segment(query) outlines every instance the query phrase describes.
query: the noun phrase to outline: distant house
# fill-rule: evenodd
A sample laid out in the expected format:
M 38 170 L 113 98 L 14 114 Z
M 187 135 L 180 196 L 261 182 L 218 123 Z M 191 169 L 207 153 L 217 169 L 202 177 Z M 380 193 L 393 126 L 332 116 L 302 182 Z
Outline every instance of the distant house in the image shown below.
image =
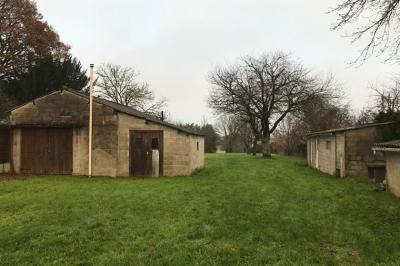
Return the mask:
M 318 169 L 323 172 L 341 177 L 348 176 L 370 176 L 370 178 L 383 179 L 385 174 L 385 159 L 382 153 L 373 153 L 372 148 L 373 144 L 379 141 L 379 129 L 393 124 L 389 123 L 383 123 L 369 124 L 358 126 L 314 132 L 307 135 L 307 156 L 309 166 Z
M 168 176 L 181 175 L 189 175 L 195 170 L 203 167 L 204 161 L 204 136 L 158 119 L 152 116 L 113 102 L 98 98 L 94 98 L 93 125 L 93 142 L 92 173 L 96 176 L 107 176 L 116 177 L 164 175 Z M 4 127 L 0 132 L 4 143 L 0 142 L 0 150 L 7 151 L 0 154 L 0 171 L 20 174 L 63 174 L 88 175 L 88 95 L 71 90 L 60 90 L 34 100 L 10 111 L 8 120 L 10 129 Z
M 393 140 L 395 141 L 380 143 L 373 145 L 373 150 L 376 152 L 384 152 L 386 160 L 386 179 L 389 190 L 396 196 L 400 197 L 400 140 Z

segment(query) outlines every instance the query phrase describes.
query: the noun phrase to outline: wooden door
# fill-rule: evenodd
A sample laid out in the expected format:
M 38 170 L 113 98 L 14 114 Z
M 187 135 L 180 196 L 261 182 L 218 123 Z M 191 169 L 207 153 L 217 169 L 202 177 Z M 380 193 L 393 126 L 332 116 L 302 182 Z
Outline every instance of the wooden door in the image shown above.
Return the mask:
M 159 160 L 160 174 L 162 174 L 163 164 L 163 150 L 162 146 L 163 142 L 163 136 L 162 131 L 130 131 L 130 175 L 133 176 L 147 177 L 151 177 L 152 173 L 152 150 L 154 149 L 159 150 L 160 157 Z
M 0 128 L 0 164 L 10 162 L 10 129 L 6 128 Z
M 73 147 L 72 138 L 73 134 L 71 128 L 23 128 L 21 131 L 21 172 L 28 174 L 72 174 Z

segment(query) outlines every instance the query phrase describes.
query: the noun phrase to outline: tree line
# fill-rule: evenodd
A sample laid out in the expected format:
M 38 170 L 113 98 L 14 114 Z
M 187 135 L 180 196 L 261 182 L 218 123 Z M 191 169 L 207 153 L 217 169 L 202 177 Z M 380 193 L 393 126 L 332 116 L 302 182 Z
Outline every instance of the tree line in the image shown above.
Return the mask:
M 89 81 L 86 70 L 82 66 L 79 60 L 71 55 L 70 46 L 62 42 L 58 34 L 43 18 L 39 12 L 35 2 L 30 0 L 0 0 L 0 119 L 5 118 L 7 111 L 14 107 L 54 91 L 67 88 L 86 92 Z M 108 63 L 104 63 L 96 70 L 97 78 L 95 84 L 96 89 L 95 94 L 100 97 L 161 117 L 161 113 L 166 107 L 166 99 L 157 99 L 147 83 L 139 81 L 139 73 L 131 68 Z

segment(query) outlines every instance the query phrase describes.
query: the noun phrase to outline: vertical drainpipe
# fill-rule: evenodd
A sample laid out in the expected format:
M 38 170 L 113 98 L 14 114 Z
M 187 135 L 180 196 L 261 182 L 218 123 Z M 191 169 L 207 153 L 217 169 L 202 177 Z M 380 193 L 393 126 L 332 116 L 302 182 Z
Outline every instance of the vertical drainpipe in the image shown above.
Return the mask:
M 92 138 L 93 132 L 92 134 L 93 128 L 93 71 L 94 65 L 90 63 L 90 76 L 89 95 L 89 126 L 88 141 L 89 145 L 88 150 L 88 173 L 89 179 L 92 175 Z

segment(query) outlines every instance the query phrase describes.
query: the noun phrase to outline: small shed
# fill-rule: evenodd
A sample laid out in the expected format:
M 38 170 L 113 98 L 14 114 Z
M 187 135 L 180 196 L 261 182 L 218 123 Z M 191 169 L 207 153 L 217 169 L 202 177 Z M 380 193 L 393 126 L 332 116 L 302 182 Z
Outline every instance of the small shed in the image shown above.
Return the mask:
M 204 137 L 197 133 L 156 118 L 150 115 L 116 103 L 99 98 L 93 97 L 93 122 L 92 175 L 97 176 L 104 176 L 117 177 L 166 175 L 164 176 L 189 175 L 195 170 L 204 167 Z M 9 114 L 9 171 L 19 174 L 57 174 L 88 175 L 88 119 L 89 115 L 88 106 L 89 98 L 87 94 L 67 89 L 51 93 L 11 110 Z
M 388 142 L 380 143 L 373 145 L 373 150 L 376 152 L 383 152 L 385 156 L 386 160 L 386 177 L 387 185 L 389 189 L 392 193 L 398 197 L 400 197 L 400 140 L 395 140 Z
M 385 159 L 382 153 L 373 153 L 371 149 L 373 144 L 380 141 L 379 130 L 384 127 L 391 126 L 392 122 L 381 123 L 367 124 L 358 126 L 314 132 L 307 135 L 307 153 L 308 165 L 323 172 L 341 177 L 348 176 L 368 176 L 374 179 L 383 179 L 385 174 Z

